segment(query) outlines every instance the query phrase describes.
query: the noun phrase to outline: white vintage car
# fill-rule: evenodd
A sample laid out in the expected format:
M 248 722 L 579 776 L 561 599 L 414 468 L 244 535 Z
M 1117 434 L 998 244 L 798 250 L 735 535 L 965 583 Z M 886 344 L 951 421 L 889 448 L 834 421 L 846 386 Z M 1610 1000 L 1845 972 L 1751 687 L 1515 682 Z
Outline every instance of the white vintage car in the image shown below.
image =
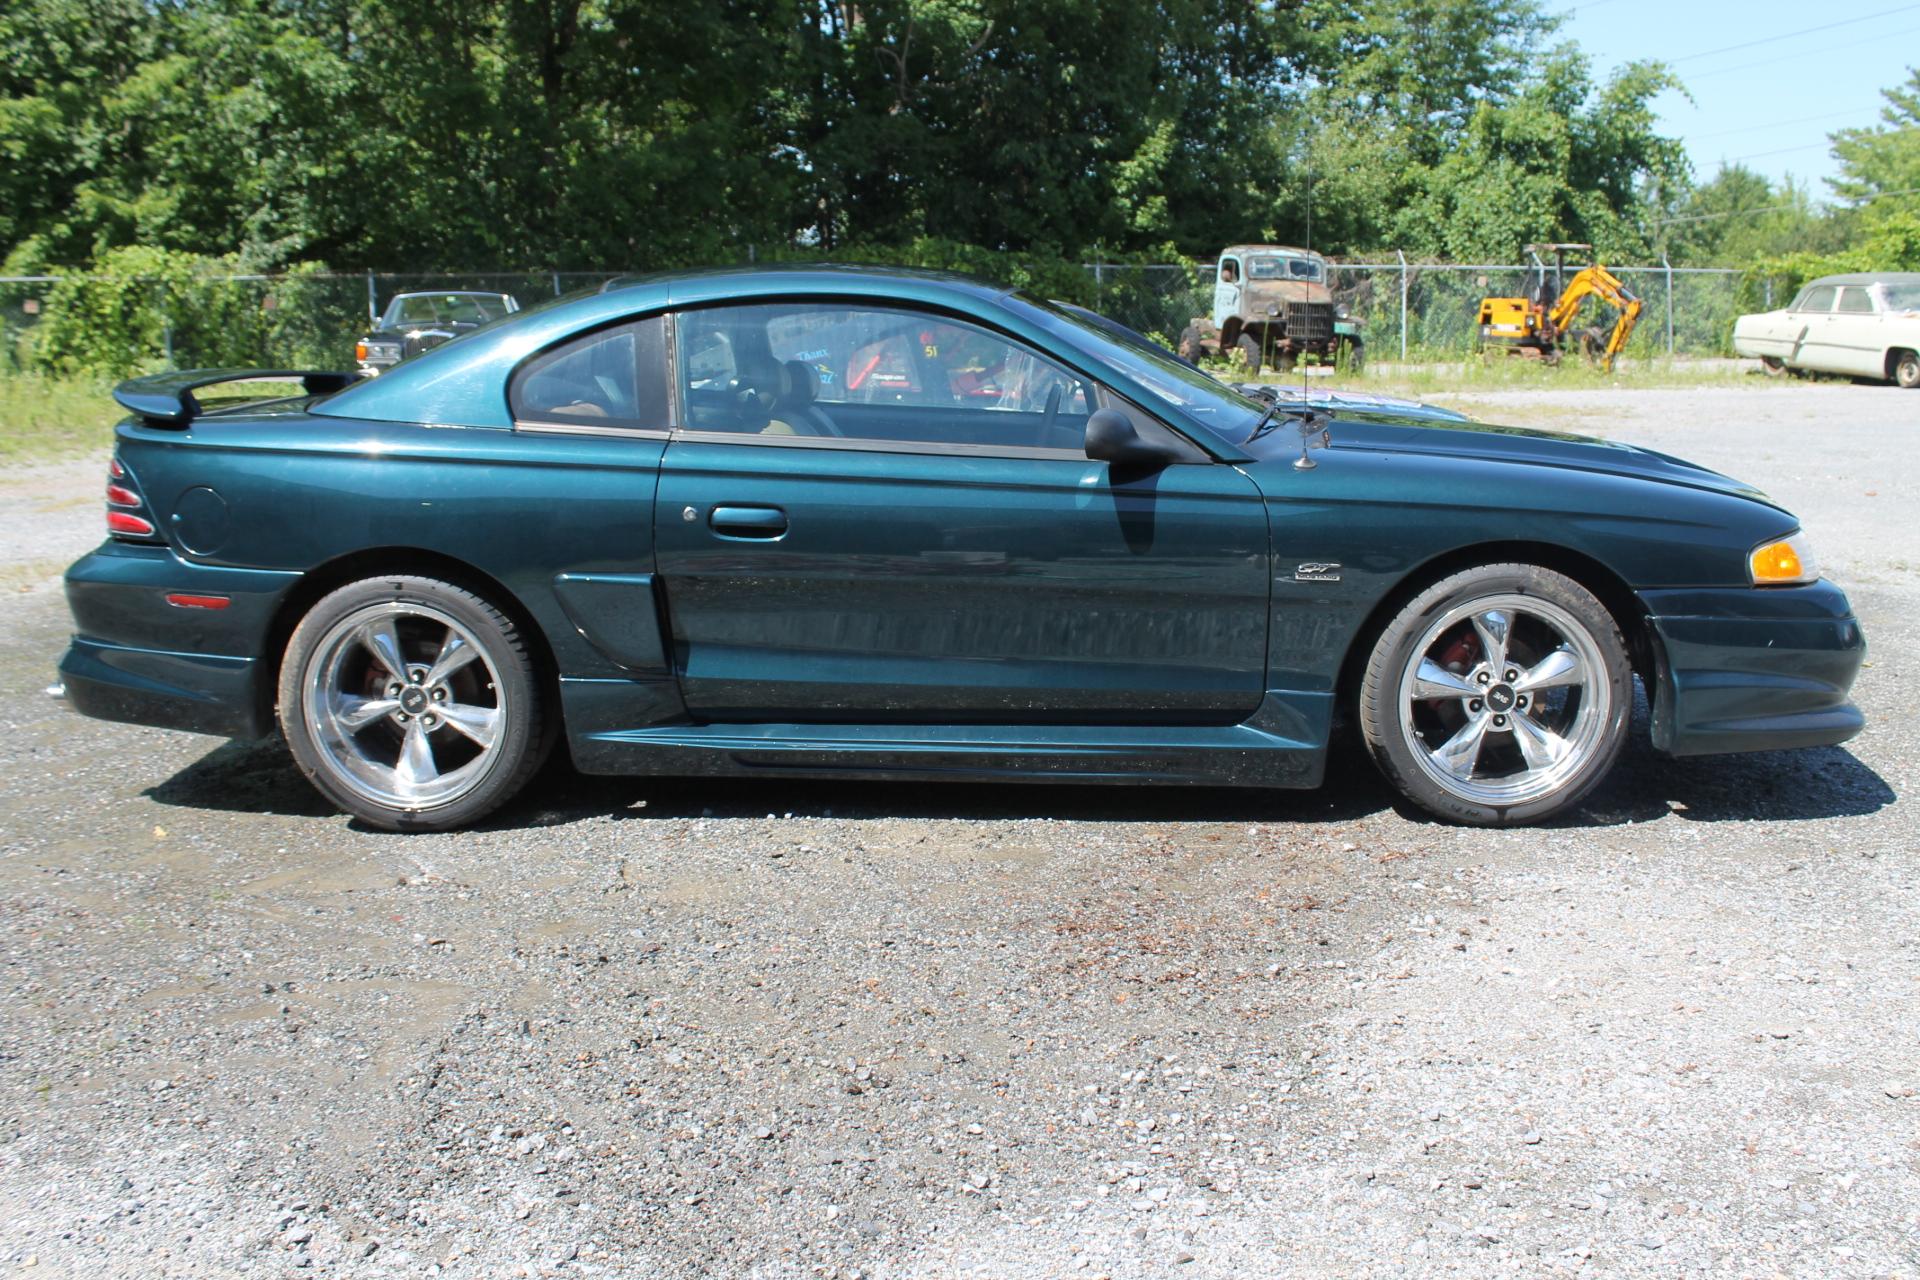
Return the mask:
M 1738 355 L 1759 359 L 1767 372 L 1819 372 L 1891 381 L 1904 388 L 1920 387 L 1920 273 L 1884 273 L 1827 276 L 1807 284 L 1787 308 L 1739 317 L 1734 329 L 1733 344 Z

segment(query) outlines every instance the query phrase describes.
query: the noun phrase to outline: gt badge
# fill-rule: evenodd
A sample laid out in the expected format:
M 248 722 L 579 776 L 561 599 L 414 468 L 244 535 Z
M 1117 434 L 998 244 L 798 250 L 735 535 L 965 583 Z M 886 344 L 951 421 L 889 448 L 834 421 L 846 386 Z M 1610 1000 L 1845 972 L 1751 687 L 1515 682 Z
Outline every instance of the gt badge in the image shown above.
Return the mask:
M 1326 582 L 1337 582 L 1341 580 L 1340 564 L 1329 562 L 1307 562 L 1296 566 L 1295 581 Z

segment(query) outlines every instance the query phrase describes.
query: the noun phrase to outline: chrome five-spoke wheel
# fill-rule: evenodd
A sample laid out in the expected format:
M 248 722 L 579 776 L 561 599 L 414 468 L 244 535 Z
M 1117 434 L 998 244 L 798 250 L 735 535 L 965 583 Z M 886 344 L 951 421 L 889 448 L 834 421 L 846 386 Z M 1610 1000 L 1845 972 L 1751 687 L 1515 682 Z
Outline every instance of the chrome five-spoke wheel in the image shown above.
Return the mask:
M 1401 682 L 1402 728 L 1415 759 L 1436 784 L 1466 800 L 1494 805 L 1522 804 L 1552 794 L 1596 750 L 1608 721 L 1610 693 L 1595 640 L 1564 610 L 1546 601 L 1502 594 L 1455 606 L 1429 626 L 1416 644 L 1419 660 L 1407 666 Z
M 304 712 L 315 728 L 324 763 L 342 782 L 381 804 L 404 808 L 430 808 L 460 797 L 484 774 L 511 710 L 500 702 L 498 676 L 473 635 L 450 617 L 423 604 L 395 603 L 371 606 L 338 622 L 322 641 L 306 685 Z
M 530 658 L 512 621 L 483 599 L 461 588 L 429 578 L 394 577 L 353 583 L 318 602 L 294 633 L 281 674 L 281 722 L 294 756 L 320 789 L 351 813 L 391 829 L 442 829 L 473 820 L 502 802 L 522 785 L 544 755 L 538 688 Z
M 1407 798 L 1439 816 L 1472 823 L 1493 824 L 1538 820 L 1573 804 L 1609 770 L 1623 743 L 1630 706 L 1631 674 L 1618 625 L 1603 604 L 1579 583 L 1537 565 L 1486 565 L 1451 575 L 1412 598 L 1386 626 L 1376 644 L 1361 685 L 1360 728 L 1378 765 Z

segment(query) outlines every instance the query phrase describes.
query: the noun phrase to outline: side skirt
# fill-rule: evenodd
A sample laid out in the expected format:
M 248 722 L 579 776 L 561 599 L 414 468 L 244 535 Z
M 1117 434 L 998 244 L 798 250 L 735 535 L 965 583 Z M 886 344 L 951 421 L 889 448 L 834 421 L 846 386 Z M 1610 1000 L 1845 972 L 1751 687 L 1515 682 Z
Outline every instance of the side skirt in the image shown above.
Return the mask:
M 569 740 L 575 766 L 585 773 L 619 775 L 854 777 L 890 779 L 1116 783 L 1312 788 L 1322 781 L 1333 699 L 1329 694 L 1270 691 L 1252 718 L 1232 726 L 1125 726 L 850 724 L 722 724 L 666 723 L 622 728 L 609 721 L 617 713 L 630 725 L 650 702 L 663 711 L 678 698 L 666 682 L 561 680 Z

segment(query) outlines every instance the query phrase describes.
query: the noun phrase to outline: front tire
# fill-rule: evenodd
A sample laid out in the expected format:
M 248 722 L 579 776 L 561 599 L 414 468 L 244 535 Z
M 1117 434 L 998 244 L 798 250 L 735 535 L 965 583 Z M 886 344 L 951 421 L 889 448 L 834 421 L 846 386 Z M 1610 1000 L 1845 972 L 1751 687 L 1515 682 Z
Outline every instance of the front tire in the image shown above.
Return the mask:
M 1777 378 L 1783 376 L 1787 371 L 1785 364 L 1780 358 L 1771 356 L 1762 356 L 1760 360 L 1761 371 L 1770 378 Z
M 1607 608 L 1575 581 L 1540 566 L 1498 563 L 1457 572 L 1419 593 L 1390 621 L 1375 644 L 1362 680 L 1358 718 L 1369 752 L 1387 779 L 1408 801 L 1443 819 L 1470 825 L 1503 826 L 1542 821 L 1570 809 L 1608 774 L 1625 743 L 1631 707 L 1631 671 L 1623 638 Z
M 1258 377 L 1262 364 L 1262 345 L 1259 338 L 1253 333 L 1243 333 L 1238 339 L 1236 345 L 1244 359 L 1247 377 L 1251 379 Z
M 409 574 L 362 580 L 336 590 L 315 604 L 294 631 L 282 662 L 278 708 L 281 727 L 296 762 L 320 792 L 340 808 L 375 826 L 394 831 L 447 831 L 479 820 L 516 794 L 543 762 L 549 742 L 539 678 L 528 644 L 513 621 L 486 599 L 451 583 Z

